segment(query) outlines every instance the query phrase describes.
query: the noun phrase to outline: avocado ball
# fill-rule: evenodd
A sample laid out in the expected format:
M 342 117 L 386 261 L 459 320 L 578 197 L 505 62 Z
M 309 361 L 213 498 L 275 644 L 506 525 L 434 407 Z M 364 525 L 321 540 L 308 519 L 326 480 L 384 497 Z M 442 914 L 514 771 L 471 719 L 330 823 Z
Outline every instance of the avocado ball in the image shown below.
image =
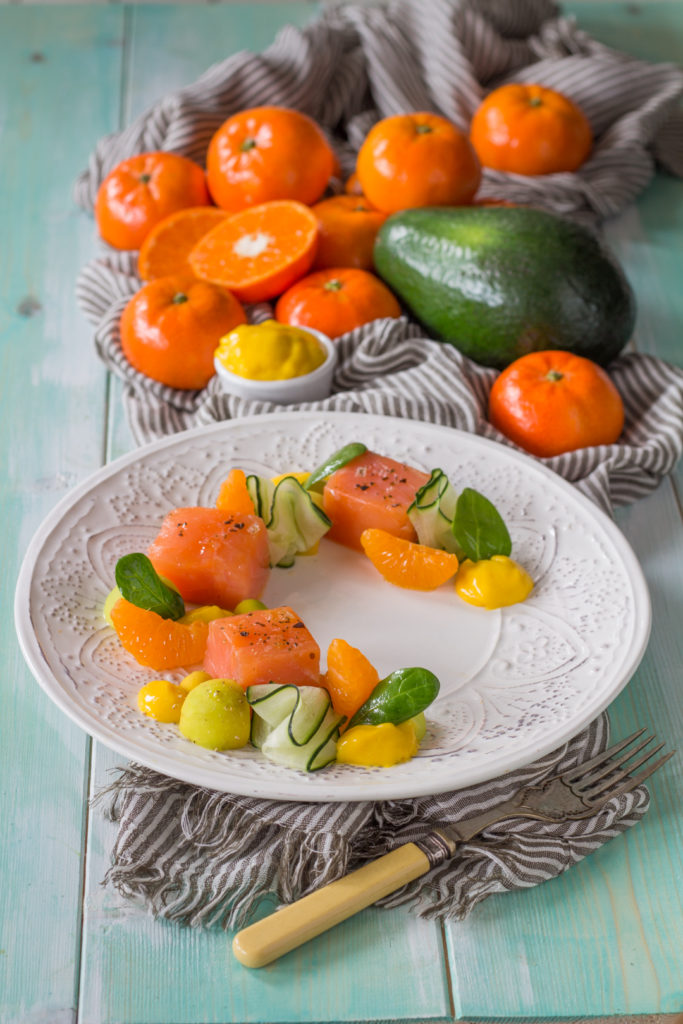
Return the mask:
M 187 695 L 182 706 L 179 723 L 179 729 L 182 735 L 193 742 L 208 749 L 225 750 L 243 747 L 248 742 L 250 733 L 250 707 L 242 689 L 235 681 L 227 679 L 208 679 L 193 688 Z

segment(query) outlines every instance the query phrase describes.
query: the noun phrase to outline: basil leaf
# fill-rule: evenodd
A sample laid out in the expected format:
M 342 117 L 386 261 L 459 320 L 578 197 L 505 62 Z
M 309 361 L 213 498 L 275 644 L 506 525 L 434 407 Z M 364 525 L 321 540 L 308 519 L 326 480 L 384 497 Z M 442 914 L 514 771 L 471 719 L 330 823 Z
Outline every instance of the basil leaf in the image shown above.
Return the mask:
M 163 618 L 177 620 L 185 613 L 185 606 L 181 595 L 161 579 L 147 555 L 140 553 L 131 553 L 118 559 L 115 569 L 116 583 L 125 599 L 138 607 L 155 612 Z
M 505 523 L 494 505 L 480 493 L 470 488 L 465 488 L 458 498 L 452 526 L 453 533 L 458 544 L 466 556 L 473 561 L 477 561 L 490 558 L 495 555 L 511 555 L 511 539 Z
M 436 698 L 440 687 L 438 678 L 427 669 L 415 667 L 397 670 L 378 683 L 367 700 L 354 715 L 349 723 L 349 727 L 362 724 L 377 725 L 387 722 L 395 724 L 399 724 L 419 714 Z
M 335 452 L 324 462 L 312 472 L 305 485 L 305 489 L 309 490 L 313 488 L 334 472 L 346 465 L 355 458 L 365 453 L 368 449 L 364 444 L 356 442 L 348 444 Z

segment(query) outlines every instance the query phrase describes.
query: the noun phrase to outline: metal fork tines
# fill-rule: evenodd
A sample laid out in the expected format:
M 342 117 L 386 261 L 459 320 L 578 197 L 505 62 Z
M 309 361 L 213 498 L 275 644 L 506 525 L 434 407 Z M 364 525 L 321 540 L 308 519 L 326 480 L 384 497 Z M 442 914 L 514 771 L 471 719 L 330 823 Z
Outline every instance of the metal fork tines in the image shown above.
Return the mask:
M 561 777 L 567 785 L 588 804 L 594 804 L 633 789 L 640 785 L 664 764 L 676 751 L 670 751 L 635 775 L 633 773 L 647 762 L 663 748 L 664 742 L 646 751 L 634 761 L 633 757 L 654 741 L 654 736 L 645 737 L 637 746 L 627 749 L 644 734 L 646 728 L 642 728 L 630 736 L 585 762 L 563 773 Z

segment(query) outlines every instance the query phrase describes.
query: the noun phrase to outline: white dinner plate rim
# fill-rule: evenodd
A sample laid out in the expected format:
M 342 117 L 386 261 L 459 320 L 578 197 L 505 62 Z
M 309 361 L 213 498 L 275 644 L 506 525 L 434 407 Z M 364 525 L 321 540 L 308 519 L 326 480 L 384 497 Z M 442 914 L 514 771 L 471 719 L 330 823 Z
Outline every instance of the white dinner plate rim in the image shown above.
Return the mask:
M 22 653 L 36 680 L 49 697 L 66 715 L 89 735 L 120 754 L 165 774 L 191 784 L 217 788 L 215 774 L 197 765 L 191 772 L 160 749 L 158 757 L 148 758 L 123 736 L 114 737 L 94 719 L 63 697 L 62 690 L 52 687 L 52 674 L 47 666 L 31 625 L 29 605 L 34 566 L 40 553 L 69 510 L 103 482 L 142 459 L 197 437 L 219 434 L 232 428 L 263 424 L 272 427 L 278 419 L 294 418 L 312 421 L 339 421 L 360 420 L 397 422 L 395 417 L 355 412 L 297 411 L 293 412 L 256 414 L 181 431 L 144 445 L 111 461 L 89 475 L 65 495 L 44 518 L 29 543 L 17 579 L 14 606 L 15 627 Z M 531 456 L 490 439 L 452 427 L 401 418 L 401 424 L 419 426 L 451 439 L 464 438 L 468 444 L 505 453 L 506 458 L 522 462 L 552 482 L 553 486 L 568 493 L 607 533 L 618 552 L 633 588 L 639 629 L 631 638 L 630 671 L 599 699 L 588 705 L 573 719 L 561 742 L 565 742 L 576 735 L 608 707 L 632 677 L 647 647 L 651 630 L 651 605 L 647 583 L 639 562 L 628 541 L 612 519 L 573 485 Z M 261 784 L 251 787 L 241 781 L 229 788 L 220 786 L 224 792 L 285 801 L 330 802 L 399 799 L 430 795 L 487 781 L 502 772 L 471 772 L 461 786 L 436 782 L 414 786 L 408 794 L 405 783 L 392 784 L 381 771 L 382 784 L 374 785 L 372 780 L 380 775 L 369 771 L 367 784 L 344 787 L 334 784 L 334 793 L 344 790 L 343 795 L 303 792 L 296 784 L 281 786 L 276 783 L 265 793 Z M 526 766 L 559 746 L 554 736 L 551 743 L 531 742 L 517 756 L 510 755 L 503 770 L 507 772 Z

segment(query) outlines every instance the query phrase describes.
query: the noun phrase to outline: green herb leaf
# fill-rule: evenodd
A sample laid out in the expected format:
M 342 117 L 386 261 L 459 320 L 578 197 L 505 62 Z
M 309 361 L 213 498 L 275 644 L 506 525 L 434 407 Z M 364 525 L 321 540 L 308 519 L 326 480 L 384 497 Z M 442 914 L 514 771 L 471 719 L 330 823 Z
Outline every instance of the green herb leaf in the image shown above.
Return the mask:
M 355 458 L 365 453 L 368 449 L 364 444 L 356 442 L 348 444 L 335 452 L 324 462 L 312 472 L 305 485 L 305 490 L 315 489 L 317 484 L 318 485 L 334 472 L 346 465 Z
M 124 599 L 141 608 L 155 612 L 164 618 L 178 620 L 186 611 L 181 595 L 161 579 L 147 555 L 138 552 L 125 555 L 118 560 L 115 569 L 115 579 Z
M 458 544 L 467 558 L 476 561 L 490 558 L 495 555 L 511 555 L 511 539 L 505 523 L 494 505 L 480 493 L 470 488 L 465 488 L 458 498 L 452 526 L 453 533 Z
M 378 683 L 367 700 L 354 715 L 349 723 L 349 727 L 362 724 L 377 725 L 387 722 L 395 724 L 399 724 L 419 714 L 437 697 L 440 687 L 439 680 L 433 673 L 419 666 L 397 670 Z

